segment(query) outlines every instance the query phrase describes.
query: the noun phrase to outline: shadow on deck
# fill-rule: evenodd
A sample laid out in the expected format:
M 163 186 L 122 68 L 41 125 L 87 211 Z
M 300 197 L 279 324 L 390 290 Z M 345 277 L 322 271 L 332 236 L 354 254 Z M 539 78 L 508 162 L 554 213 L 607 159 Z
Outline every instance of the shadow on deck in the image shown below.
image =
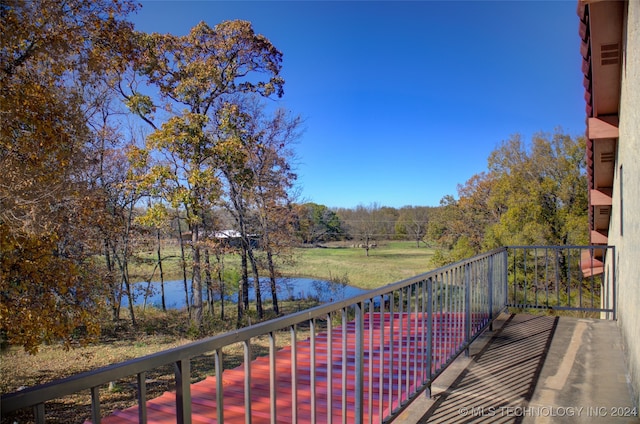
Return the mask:
M 461 357 L 434 382 L 431 399 L 422 396 L 412 403 L 395 422 L 400 423 L 449 423 L 453 422 L 528 423 L 639 423 L 637 410 L 633 404 L 627 377 L 619 330 L 614 321 L 560 317 L 504 314 L 494 322 L 494 331 L 487 332 L 472 345 L 470 358 Z

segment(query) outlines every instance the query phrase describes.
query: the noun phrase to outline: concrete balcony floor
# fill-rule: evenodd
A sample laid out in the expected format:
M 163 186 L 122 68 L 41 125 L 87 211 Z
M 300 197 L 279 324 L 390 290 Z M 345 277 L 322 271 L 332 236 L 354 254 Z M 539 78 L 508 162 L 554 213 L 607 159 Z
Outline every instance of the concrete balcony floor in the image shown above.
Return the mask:
M 500 423 L 640 423 L 630 390 L 619 329 L 614 321 L 561 317 L 502 314 L 494 323 L 493 331 L 487 331 L 472 344 L 469 357 L 462 355 L 434 382 L 430 399 L 425 394 L 416 399 L 393 423 L 446 423 L 475 422 Z

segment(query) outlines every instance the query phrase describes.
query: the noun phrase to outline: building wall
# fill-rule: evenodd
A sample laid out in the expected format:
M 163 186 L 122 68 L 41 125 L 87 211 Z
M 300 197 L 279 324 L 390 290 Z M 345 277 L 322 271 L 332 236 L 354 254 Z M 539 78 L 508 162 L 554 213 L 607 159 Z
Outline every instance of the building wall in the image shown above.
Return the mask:
M 629 1 L 623 37 L 623 57 L 618 150 L 612 203 L 612 212 L 609 230 L 609 244 L 616 246 L 616 255 L 618 259 L 616 272 L 618 287 L 618 322 L 624 339 L 628 369 L 630 374 L 636 405 L 640 405 L 640 1 Z

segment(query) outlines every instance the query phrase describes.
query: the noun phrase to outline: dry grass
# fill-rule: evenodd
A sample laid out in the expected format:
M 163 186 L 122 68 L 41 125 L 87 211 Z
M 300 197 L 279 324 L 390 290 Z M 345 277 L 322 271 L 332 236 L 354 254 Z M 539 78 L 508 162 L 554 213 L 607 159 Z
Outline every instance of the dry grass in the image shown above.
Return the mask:
M 105 326 L 99 342 L 85 346 L 77 346 L 67 351 L 60 345 L 43 345 L 37 355 L 30 355 L 18 347 L 9 347 L 1 352 L 0 371 L 2 378 L 0 385 L 1 393 L 9 393 L 23 388 L 45 383 L 80 373 L 185 344 L 191 341 L 183 333 L 186 320 L 185 313 L 178 311 L 170 311 L 163 313 L 156 311 L 148 311 L 138 318 L 138 328 L 133 328 L 128 320 L 123 320 Z M 47 422 L 69 423 L 82 422 L 90 416 L 90 394 L 89 391 L 46 403 Z M 132 404 L 129 396 L 121 389 L 130 385 L 128 381 L 114 382 L 111 388 L 103 387 L 100 394 L 102 407 L 106 411 L 127 407 Z M 32 422 L 31 411 L 22 411 L 2 418 L 2 423 L 24 422 Z M 161 375 L 171 370 L 158 370 L 157 382 L 152 381 L 150 392 L 157 395 L 168 389 L 168 377 L 163 384 Z
M 100 342 L 87 346 L 79 346 L 65 351 L 61 345 L 42 346 L 37 355 L 29 355 L 20 348 L 12 347 L 3 350 L 0 354 L 1 393 L 9 393 L 19 389 L 49 382 L 83 372 L 179 346 L 190 342 L 186 312 L 170 310 L 165 313 L 151 309 L 139 315 L 137 328 L 133 328 L 129 321 L 123 320 L 116 324 L 105 327 Z M 91 397 L 88 391 L 48 402 L 45 407 L 48 423 L 81 423 L 90 418 Z M 136 375 L 113 382 L 100 388 L 101 412 L 103 416 L 117 409 L 125 409 L 136 404 Z M 148 400 L 174 389 L 174 369 L 169 365 L 148 372 L 146 378 Z M 191 377 L 192 383 L 215 374 L 212 352 L 195 358 L 191 362 Z M 223 360 L 224 369 L 231 369 L 241 365 L 245 357 L 242 344 L 235 344 L 224 349 Z M 235 328 L 235 319 L 222 321 L 218 318 L 209 318 L 207 336 Z M 33 422 L 32 412 L 27 410 L 2 416 L 2 424 L 25 423 Z M 268 354 L 268 338 L 260 337 L 251 340 L 252 359 Z M 313 302 L 306 304 L 283 302 L 281 306 L 286 313 L 314 306 Z M 290 333 L 285 331 L 275 337 L 277 349 L 290 344 Z M 308 330 L 300 329 L 298 339 L 308 338 Z

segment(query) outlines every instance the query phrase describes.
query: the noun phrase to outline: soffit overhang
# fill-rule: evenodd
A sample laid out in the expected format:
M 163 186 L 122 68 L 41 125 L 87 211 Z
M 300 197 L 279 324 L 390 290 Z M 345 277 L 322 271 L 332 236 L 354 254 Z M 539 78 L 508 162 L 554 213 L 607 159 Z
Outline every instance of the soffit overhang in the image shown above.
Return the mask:
M 589 196 L 589 224 L 592 244 L 606 244 L 611 212 L 611 201 L 617 151 L 619 105 L 620 101 L 622 54 L 623 44 L 622 29 L 626 3 L 622 1 L 578 1 L 579 31 L 581 39 L 582 70 L 584 75 L 583 83 L 585 90 L 586 113 L 587 117 L 587 150 L 586 154 Z

